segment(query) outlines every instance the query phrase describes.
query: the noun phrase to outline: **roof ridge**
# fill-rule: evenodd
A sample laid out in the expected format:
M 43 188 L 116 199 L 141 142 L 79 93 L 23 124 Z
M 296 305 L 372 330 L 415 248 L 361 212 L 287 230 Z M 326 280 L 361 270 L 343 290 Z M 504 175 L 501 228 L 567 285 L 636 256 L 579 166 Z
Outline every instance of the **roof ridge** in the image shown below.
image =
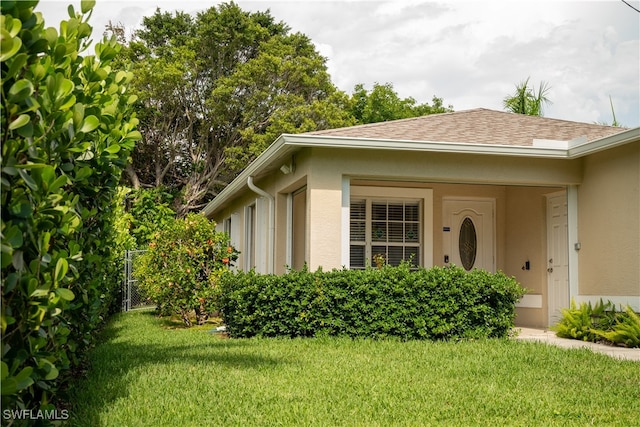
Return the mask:
M 584 125 L 589 126 L 601 128 L 610 128 L 622 130 L 627 130 L 630 128 L 607 125 L 604 125 L 596 123 L 591 123 L 551 117 L 529 115 L 510 112 L 506 111 L 492 110 L 487 110 L 496 113 L 502 113 L 510 115 L 517 116 L 525 120 L 555 121 L 556 122 L 568 123 L 576 125 L 576 124 L 584 126 Z
M 495 115 L 507 115 L 516 119 L 527 121 L 531 123 L 535 122 L 540 123 L 546 122 L 547 123 L 554 122 L 560 124 L 587 126 L 592 129 L 603 129 L 608 128 L 612 130 L 615 129 L 621 131 L 629 129 L 624 127 L 617 127 L 593 123 L 580 122 L 549 117 L 519 114 L 511 112 L 491 109 L 482 107 L 477 108 L 441 113 L 429 114 L 421 116 L 371 123 L 362 124 L 337 128 L 319 130 L 307 132 L 305 134 L 320 134 L 339 131 L 347 129 L 360 130 L 374 129 L 385 126 L 390 126 L 400 125 L 417 121 L 434 120 L 442 119 L 447 116 L 457 116 L 484 113 Z
M 361 124 L 354 125 L 337 128 L 325 129 L 307 132 L 304 133 L 309 134 L 314 134 L 322 132 L 331 131 L 336 131 L 344 129 L 352 129 L 354 128 L 363 129 L 382 126 L 392 123 L 398 123 L 415 121 L 424 119 L 428 117 L 439 116 L 453 115 L 462 113 L 466 113 L 478 110 L 494 111 L 484 108 L 477 108 L 473 109 L 464 110 L 448 112 L 430 114 L 400 119 L 389 120 L 385 121 Z

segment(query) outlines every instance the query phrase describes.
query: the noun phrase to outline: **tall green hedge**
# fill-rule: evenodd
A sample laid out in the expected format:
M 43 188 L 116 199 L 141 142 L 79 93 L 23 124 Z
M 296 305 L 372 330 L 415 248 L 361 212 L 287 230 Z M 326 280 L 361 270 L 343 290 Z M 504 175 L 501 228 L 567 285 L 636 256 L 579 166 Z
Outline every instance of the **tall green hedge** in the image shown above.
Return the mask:
M 33 11 L 38 1 L 8 1 L 2 1 L 2 35 L 0 59 L 2 70 L 1 138 L 2 142 L 1 200 L 2 334 L 2 409 L 47 409 L 70 368 L 78 363 L 79 356 L 92 342 L 93 333 L 107 314 L 119 281 L 119 258 L 123 241 L 118 236 L 117 210 L 114 202 L 121 173 L 140 134 L 134 129 L 138 121 L 130 108 L 135 99 L 128 94 L 127 86 L 132 77 L 130 72 L 112 70 L 110 64 L 121 48 L 114 38 L 95 45 L 95 55 L 82 56 L 92 31 L 87 21 L 95 1 L 81 1 L 81 14 L 69 7 L 69 19 L 60 23 L 59 28 L 46 28 L 41 14 Z
M 281 276 L 239 272 L 222 276 L 218 301 L 228 333 L 234 337 L 273 336 L 304 337 L 330 335 L 379 338 L 396 337 L 403 339 L 450 339 L 506 336 L 513 325 L 515 314 L 515 303 L 524 295 L 524 290 L 515 280 L 499 272 L 494 274 L 479 270 L 468 272 L 456 267 L 411 270 L 406 264 L 399 267 L 386 266 L 381 269 L 318 271 L 293 271 Z

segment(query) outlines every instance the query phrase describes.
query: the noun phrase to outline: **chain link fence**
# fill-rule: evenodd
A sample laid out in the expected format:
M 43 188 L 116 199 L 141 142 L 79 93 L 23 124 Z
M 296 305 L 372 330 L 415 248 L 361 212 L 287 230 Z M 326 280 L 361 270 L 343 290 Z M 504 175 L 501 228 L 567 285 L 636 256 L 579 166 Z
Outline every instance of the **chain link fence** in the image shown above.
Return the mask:
M 124 257 L 124 278 L 122 292 L 122 311 L 128 311 L 139 308 L 153 307 L 154 305 L 144 297 L 138 288 L 137 281 L 134 277 L 133 273 L 135 266 L 135 260 L 140 256 L 146 252 L 146 250 L 126 250 Z

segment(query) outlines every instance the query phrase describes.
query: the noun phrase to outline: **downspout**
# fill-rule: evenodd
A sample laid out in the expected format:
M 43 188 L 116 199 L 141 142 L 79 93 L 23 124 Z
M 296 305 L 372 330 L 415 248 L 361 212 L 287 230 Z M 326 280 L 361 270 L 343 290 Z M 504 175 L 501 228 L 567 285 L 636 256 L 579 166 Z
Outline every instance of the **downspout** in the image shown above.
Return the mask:
M 265 191 L 257 187 L 253 182 L 253 176 L 248 176 L 247 181 L 248 188 L 255 193 L 266 198 L 269 202 L 269 224 L 267 240 L 267 269 L 267 273 L 274 273 L 274 255 L 275 221 L 275 198 Z

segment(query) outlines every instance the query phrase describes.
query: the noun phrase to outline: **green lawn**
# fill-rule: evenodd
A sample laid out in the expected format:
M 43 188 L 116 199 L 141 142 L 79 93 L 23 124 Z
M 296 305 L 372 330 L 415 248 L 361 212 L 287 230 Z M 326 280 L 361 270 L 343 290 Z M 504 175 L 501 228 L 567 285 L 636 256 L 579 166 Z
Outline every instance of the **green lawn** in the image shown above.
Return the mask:
M 582 349 L 566 350 L 540 344 L 508 340 L 486 340 L 452 343 L 379 341 L 342 339 L 224 339 L 207 331 L 171 327 L 170 322 L 155 318 L 151 312 L 134 312 L 116 316 L 105 330 L 102 342 L 89 355 L 91 366 L 87 376 L 72 387 L 72 426 L 225 426 L 278 425 L 301 426 L 480 425 L 539 426 L 558 425 L 637 425 L 640 420 L 640 363 L 620 361 Z

